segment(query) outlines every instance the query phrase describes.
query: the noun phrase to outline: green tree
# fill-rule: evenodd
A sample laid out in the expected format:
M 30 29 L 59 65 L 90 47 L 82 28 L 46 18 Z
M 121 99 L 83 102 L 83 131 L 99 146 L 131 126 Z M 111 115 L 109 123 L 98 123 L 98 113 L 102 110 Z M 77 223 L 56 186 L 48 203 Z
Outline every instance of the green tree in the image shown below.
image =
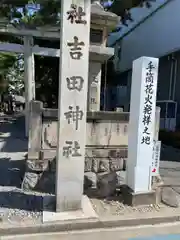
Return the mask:
M 6 80 L 8 84 L 8 92 L 10 92 L 17 95 L 22 95 L 24 91 L 24 65 L 23 56 L 21 53 L 20 55 L 16 55 L 16 58 L 13 65 L 9 68 L 6 74 Z
M 0 56 L 0 74 L 1 78 L 0 91 L 1 93 L 5 91 L 5 87 L 7 86 L 6 77 L 7 74 L 10 68 L 14 65 L 16 57 L 15 56 L 15 55 L 8 53 L 1 53 Z
M 1 0 L 0 12 L 0 16 L 6 17 L 10 20 L 15 17 L 21 20 L 24 17 L 23 21 L 26 22 L 41 25 L 42 24 L 54 24 L 58 22 L 59 21 L 60 5 L 60 1 L 58 0 Z M 157 0 L 115 0 L 111 1 L 113 2 L 112 6 L 107 8 L 107 10 L 115 13 L 120 16 L 123 22 L 121 23 L 123 23 L 127 20 L 131 19 L 130 15 L 129 10 L 134 7 L 139 6 L 141 7 L 145 5 L 145 6 L 149 7 L 151 6 L 151 2 L 155 2 Z M 34 14 L 33 15 L 31 19 L 28 18 L 26 13 L 27 11 L 27 4 L 39 4 L 41 9 Z M 18 10 L 20 8 L 24 9 L 22 13 L 21 14 Z M 102 3 L 108 1 L 106 0 L 101 0 Z

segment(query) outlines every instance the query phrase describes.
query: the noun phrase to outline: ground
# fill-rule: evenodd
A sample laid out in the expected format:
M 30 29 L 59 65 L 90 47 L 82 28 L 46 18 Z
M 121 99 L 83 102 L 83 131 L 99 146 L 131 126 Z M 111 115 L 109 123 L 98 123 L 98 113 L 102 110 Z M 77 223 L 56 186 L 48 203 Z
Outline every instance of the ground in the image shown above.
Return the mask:
M 27 152 L 27 140 L 24 134 L 24 118 L 19 116 L 18 121 L 10 117 L 4 121 L 4 117 L 1 117 L 0 124 L 0 202 L 0 207 L 1 227 L 9 224 L 16 225 L 23 224 L 38 224 L 42 222 L 42 216 L 43 196 L 46 194 L 34 192 L 25 192 L 21 190 L 21 185 L 25 168 L 25 156 Z M 162 212 L 167 213 L 180 213 L 180 163 L 176 162 L 172 162 L 162 161 L 160 170 L 165 186 L 165 194 L 164 192 L 166 202 L 170 201 L 170 205 L 176 205 L 176 208 L 168 206 L 165 204 L 154 205 L 143 207 L 130 207 L 126 206 L 119 201 L 108 199 L 103 200 L 101 199 L 91 199 L 94 208 L 101 218 L 109 218 L 114 217 L 127 218 L 131 216 L 140 217 L 145 215 L 157 215 Z M 172 199 L 172 193 L 176 195 Z M 171 198 L 168 196 L 170 192 Z
M 8 240 L 12 239 L 16 240 L 32 240 L 30 239 L 37 240 L 42 240 L 40 239 L 47 240 L 90 240 L 94 239 L 99 240 L 107 240 L 111 239 L 118 240 L 179 240 L 180 238 L 180 224 L 178 223 L 172 224 L 161 224 L 152 226 L 152 225 L 147 226 L 129 227 L 108 228 L 91 230 L 82 231 L 71 231 L 60 233 L 53 233 L 26 235 L 20 236 L 20 235 L 1 237 L 2 240 Z

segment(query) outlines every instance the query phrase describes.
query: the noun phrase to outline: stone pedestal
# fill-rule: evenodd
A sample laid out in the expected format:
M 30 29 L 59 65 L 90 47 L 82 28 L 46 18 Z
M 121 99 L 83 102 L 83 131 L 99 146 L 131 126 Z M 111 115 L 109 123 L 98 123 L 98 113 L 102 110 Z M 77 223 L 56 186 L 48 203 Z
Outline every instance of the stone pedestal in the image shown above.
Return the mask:
M 32 50 L 33 46 L 33 38 L 31 37 L 26 36 L 25 38 L 24 36 L 24 74 L 25 92 L 25 125 L 26 135 L 27 137 L 29 133 L 29 129 L 30 107 L 30 102 L 33 100 L 35 100 L 35 86 L 34 63 L 34 55 Z
M 154 191 L 140 192 L 136 193 L 131 189 L 127 186 L 123 186 L 125 187 L 121 187 L 122 194 L 123 198 L 123 203 L 131 206 L 148 205 L 154 204 L 158 204 L 158 197 L 156 191 Z
M 43 222 L 63 221 L 74 220 L 83 220 L 93 219 L 97 219 L 98 217 L 94 210 L 88 197 L 83 195 L 82 198 L 81 209 L 79 209 L 75 211 L 57 212 L 54 211 L 55 201 L 55 197 L 51 196 L 45 197 L 43 203 Z

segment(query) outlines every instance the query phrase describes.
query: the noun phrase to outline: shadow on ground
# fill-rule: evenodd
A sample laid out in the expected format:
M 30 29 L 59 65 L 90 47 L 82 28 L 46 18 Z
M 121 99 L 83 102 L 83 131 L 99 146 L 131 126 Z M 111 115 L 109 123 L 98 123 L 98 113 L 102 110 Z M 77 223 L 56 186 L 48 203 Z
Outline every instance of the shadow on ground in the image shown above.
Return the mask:
M 27 139 L 25 136 L 25 121 L 24 117 L 12 118 L 14 117 L 9 117 L 5 119 L 0 119 L 0 208 L 15 209 L 30 211 L 34 211 L 34 212 L 42 210 L 42 206 L 43 198 L 40 194 L 38 195 L 32 192 L 28 192 L 26 193 L 21 190 L 21 186 L 23 179 L 25 171 L 25 156 L 27 151 L 28 143 Z
M 0 192 L 0 208 L 18 209 L 23 210 L 37 212 L 42 211 L 43 207 L 43 197 L 41 196 L 23 193 L 24 192 L 17 191 L 13 190 L 15 191 L 8 191 Z
M 19 188 L 21 187 L 21 183 L 24 175 L 25 167 L 25 161 L 20 160 L 16 161 L 12 160 L 9 158 L 0 158 L 0 186 L 11 186 Z
M 1 152 L 10 152 L 8 153 L 15 152 L 25 152 L 27 151 L 28 143 L 27 139 L 25 136 L 25 121 L 24 117 L 19 117 L 16 119 L 12 117 L 4 121 L 0 121 L 0 146 Z
M 39 195 L 40 196 L 33 194 L 35 193 L 29 192 L 25 193 L 20 189 L 24 175 L 25 165 L 25 161 L 11 161 L 11 159 L 7 158 L 2 159 L 1 157 L 0 162 L 0 208 L 15 209 L 17 209 L 29 211 L 42 211 L 43 197 Z

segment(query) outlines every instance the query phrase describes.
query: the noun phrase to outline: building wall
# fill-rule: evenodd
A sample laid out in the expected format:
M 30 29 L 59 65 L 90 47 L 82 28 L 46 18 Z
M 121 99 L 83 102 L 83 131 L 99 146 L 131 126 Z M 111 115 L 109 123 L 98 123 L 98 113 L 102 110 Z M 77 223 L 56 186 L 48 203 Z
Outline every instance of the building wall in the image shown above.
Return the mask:
M 132 23 L 131 21 L 127 21 L 128 26 L 123 25 L 119 26 L 121 27 L 120 31 L 115 33 L 111 33 L 107 40 L 108 40 L 107 43 L 110 47 L 111 46 L 120 38 L 126 34 L 131 30 L 138 24 L 146 18 L 153 12 L 155 11 L 161 6 L 165 3 L 169 1 L 170 0 L 157 0 L 153 2 L 151 2 L 151 7 L 149 8 L 148 9 L 145 5 L 145 3 L 143 7 L 138 7 L 138 6 L 134 8 L 130 9 L 130 11 L 131 15 L 133 19 Z
M 180 0 L 170 0 L 160 9 L 130 33 L 123 38 L 121 42 L 121 58 L 119 64 L 119 70 L 123 72 L 131 68 L 132 64 L 132 61 L 142 56 L 159 57 L 163 56 L 180 49 L 180 31 L 178 31 L 178 27 L 180 20 L 180 16 L 179 12 L 180 6 Z

